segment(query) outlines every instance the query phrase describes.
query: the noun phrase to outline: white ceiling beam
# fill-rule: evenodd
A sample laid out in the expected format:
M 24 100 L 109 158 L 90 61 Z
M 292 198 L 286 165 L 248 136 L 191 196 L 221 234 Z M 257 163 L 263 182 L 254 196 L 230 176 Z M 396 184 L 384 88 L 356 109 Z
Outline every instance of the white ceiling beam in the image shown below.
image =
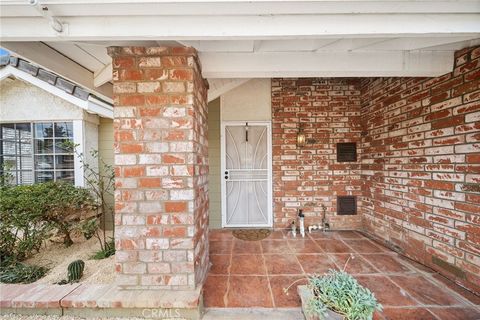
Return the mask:
M 154 0 L 132 1 L 104 0 L 79 0 L 75 1 L 43 0 L 41 4 L 47 4 L 59 16 L 93 16 L 110 15 L 114 16 L 143 15 L 197 15 L 201 16 L 210 15 L 249 15 L 296 14 L 329 13 L 333 14 L 360 13 L 466 13 L 478 12 L 480 5 L 479 0 L 442 1 L 420 0 L 414 1 L 392 0 L 375 1 L 369 0 L 344 0 L 312 1 L 230 0 L 188 1 Z M 2 16 L 6 17 L 19 16 L 37 16 L 38 14 L 33 7 L 29 6 L 27 0 L 1 0 L 1 6 Z
M 98 70 L 104 67 L 105 65 L 111 62 L 111 58 L 107 54 L 107 49 L 103 46 L 103 52 L 102 56 L 107 55 L 109 59 L 108 63 L 104 63 L 95 55 L 93 55 L 86 51 L 75 43 L 69 42 L 63 42 L 56 41 L 44 43 L 48 46 L 66 56 L 77 63 L 85 67 L 90 71 Z
M 18 56 L 34 63 L 45 69 L 55 73 L 62 77 L 79 85 L 92 92 L 108 102 L 111 102 L 113 93 L 112 85 L 107 83 L 100 87 L 96 87 L 94 83 L 94 74 L 90 71 L 44 44 L 40 42 L 1 42 L 2 47 Z
M 450 43 L 432 47 L 429 47 L 428 50 L 441 51 L 455 51 L 460 50 L 464 48 L 479 46 L 480 44 L 480 38 L 477 39 L 468 41 Z
M 225 92 L 221 90 L 229 90 L 238 85 L 231 81 L 235 80 L 239 86 L 241 78 L 288 77 L 360 77 L 383 76 L 423 76 L 428 77 L 441 75 L 452 71 L 453 65 L 453 51 L 443 51 L 437 52 L 433 51 L 401 52 L 385 51 L 381 52 L 363 51 L 354 51 L 352 52 L 269 52 L 247 53 L 228 53 L 200 52 L 199 54 L 202 65 L 202 73 L 205 78 L 209 78 L 211 82 L 209 94 L 214 99 Z M 99 85 L 111 81 L 112 77 L 111 64 L 96 73 L 95 83 Z
M 252 47 L 255 41 L 251 40 L 227 41 L 214 41 L 216 40 L 211 41 L 205 40 L 207 41 L 177 41 L 184 46 L 193 47 L 199 51 L 206 52 L 252 52 Z
M 325 15 L 312 14 L 301 16 L 288 15 L 274 16 L 164 16 L 160 17 L 144 16 L 77 17 L 61 18 L 62 24 L 69 26 L 60 36 L 52 30 L 48 22 L 41 18 L 1 18 L 0 39 L 4 41 L 66 41 L 149 40 L 247 40 L 337 38 L 347 37 L 360 38 L 390 37 L 394 38 L 402 37 L 465 36 L 480 33 L 480 14 L 387 14 L 383 15 L 363 14 Z
M 298 39 L 294 40 L 290 40 L 286 41 L 282 40 L 267 40 L 263 41 L 261 46 L 255 51 L 262 52 L 274 52 L 297 51 L 313 51 L 324 45 L 331 43 L 333 41 L 330 39 Z
M 327 39 L 330 40 L 325 43 L 319 44 L 320 45 L 316 47 L 314 51 L 320 51 L 327 47 L 329 47 L 337 43 L 342 41 L 344 39 L 341 38 L 337 39 Z
M 208 102 L 214 100 L 229 91 L 237 87 L 250 80 L 249 78 L 242 78 L 238 79 L 208 79 L 209 84 L 208 97 Z
M 113 70 L 112 64 L 107 65 L 101 69 L 94 72 L 94 86 L 97 88 L 111 81 L 112 80 Z
M 415 50 L 419 50 L 426 49 L 437 46 L 459 42 L 474 40 L 480 38 L 480 33 L 471 36 L 447 37 L 414 38 L 403 38 L 389 39 L 382 42 L 374 43 L 364 46 L 360 49 L 368 48 L 368 50 L 409 50 L 407 51 Z
M 388 39 L 390 38 L 384 39 L 385 38 L 380 38 L 378 39 L 364 39 L 367 40 L 363 43 L 359 44 L 358 43 L 347 50 L 351 51 L 364 50 L 366 49 L 364 48 L 369 48 L 372 46 L 373 46 L 387 42 L 394 39 Z
M 252 41 L 252 43 L 250 52 L 256 52 L 261 51 L 261 49 L 263 46 L 265 41 L 259 40 L 254 40 L 256 41 Z
M 452 71 L 453 65 L 453 52 L 429 52 L 320 52 L 242 53 L 233 54 L 211 53 L 200 53 L 200 59 L 202 63 L 203 76 L 209 78 L 258 78 L 281 77 L 365 77 L 388 76 L 438 76 Z

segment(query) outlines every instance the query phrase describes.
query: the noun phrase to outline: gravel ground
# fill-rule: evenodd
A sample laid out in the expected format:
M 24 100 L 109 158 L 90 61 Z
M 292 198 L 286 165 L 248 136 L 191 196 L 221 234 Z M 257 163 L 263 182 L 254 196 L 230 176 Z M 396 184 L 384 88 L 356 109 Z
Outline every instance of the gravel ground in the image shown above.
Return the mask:
M 72 237 L 74 243 L 71 247 L 66 247 L 60 242 L 53 242 L 49 240 L 39 253 L 24 262 L 26 263 L 46 266 L 50 268 L 46 276 L 38 280 L 36 283 L 52 284 L 67 278 L 67 268 L 70 263 L 75 260 L 80 259 L 85 261 L 85 267 L 84 274 L 79 283 L 104 284 L 113 283 L 115 274 L 114 269 L 114 256 L 100 260 L 94 260 L 90 258 L 94 253 L 101 248 L 96 237 L 86 240 L 81 235 L 77 234 Z M 111 236 L 111 233 L 107 232 L 107 237 Z

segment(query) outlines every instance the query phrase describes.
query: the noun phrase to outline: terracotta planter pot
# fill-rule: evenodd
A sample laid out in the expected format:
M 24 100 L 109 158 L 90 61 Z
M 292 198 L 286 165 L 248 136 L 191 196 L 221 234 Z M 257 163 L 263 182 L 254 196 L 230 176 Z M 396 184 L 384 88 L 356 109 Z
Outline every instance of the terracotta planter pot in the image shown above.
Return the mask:
M 344 320 L 345 318 L 341 315 L 333 311 L 329 310 L 327 310 L 327 315 L 323 318 L 317 315 L 309 314 L 307 311 L 307 306 L 308 302 L 312 297 L 313 299 L 313 293 L 311 289 L 306 285 L 302 285 L 297 287 L 297 291 L 301 299 L 302 307 L 302 311 L 306 320 Z

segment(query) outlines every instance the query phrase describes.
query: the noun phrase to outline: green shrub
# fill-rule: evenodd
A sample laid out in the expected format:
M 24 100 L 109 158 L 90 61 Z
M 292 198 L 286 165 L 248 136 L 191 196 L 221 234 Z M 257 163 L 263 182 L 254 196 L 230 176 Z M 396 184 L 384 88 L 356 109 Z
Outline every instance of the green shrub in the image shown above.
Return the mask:
M 44 221 L 43 217 L 48 200 L 48 186 L 43 184 L 36 185 L 25 185 L 5 187 L 0 189 L 0 259 L 23 260 L 40 249 L 43 240 L 47 238 L 52 227 L 50 223 Z
M 31 185 L 5 186 L 0 189 L 0 256 L 2 260 L 7 258 L 11 261 L 21 261 L 39 250 L 43 242 L 51 235 L 50 231 L 56 228 L 64 235 L 64 242 L 67 246 L 72 244 L 70 233 L 75 226 L 83 219 L 89 218 L 91 214 L 96 215 L 95 203 L 90 193 L 87 189 L 76 187 L 68 183 L 56 182 L 48 182 Z
M 98 220 L 97 218 L 93 218 L 83 221 L 80 225 L 80 230 L 85 238 L 87 240 L 91 239 L 95 234 L 97 231 L 99 227 Z
M 96 214 L 95 209 L 95 202 L 89 190 L 84 188 L 76 187 L 70 183 L 64 182 L 48 182 L 44 184 L 48 191 L 46 195 L 48 202 L 44 208 L 43 217 L 44 221 L 50 223 L 60 231 L 64 237 L 64 243 L 67 247 L 73 244 L 70 233 L 82 221 Z
M 314 296 L 308 303 L 308 312 L 320 316 L 324 316 L 327 309 L 334 311 L 344 316 L 349 320 L 365 320 L 372 319 L 375 310 L 382 310 L 382 306 L 377 301 L 372 292 L 358 283 L 356 279 L 344 271 L 330 270 L 325 276 L 313 276 L 309 277 L 309 287 L 312 288 Z
M 0 283 L 31 283 L 36 281 L 44 276 L 47 272 L 48 268 L 40 266 L 32 265 L 28 265 L 23 263 L 17 262 L 11 263 L 5 263 L 0 266 Z

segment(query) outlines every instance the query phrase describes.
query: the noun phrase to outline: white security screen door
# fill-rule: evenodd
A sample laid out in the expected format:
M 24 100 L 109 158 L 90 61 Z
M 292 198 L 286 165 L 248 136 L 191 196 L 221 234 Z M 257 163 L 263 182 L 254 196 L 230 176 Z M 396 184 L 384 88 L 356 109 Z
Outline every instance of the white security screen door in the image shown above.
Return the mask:
M 222 122 L 222 227 L 272 227 L 272 218 L 271 141 L 271 126 L 269 122 Z

